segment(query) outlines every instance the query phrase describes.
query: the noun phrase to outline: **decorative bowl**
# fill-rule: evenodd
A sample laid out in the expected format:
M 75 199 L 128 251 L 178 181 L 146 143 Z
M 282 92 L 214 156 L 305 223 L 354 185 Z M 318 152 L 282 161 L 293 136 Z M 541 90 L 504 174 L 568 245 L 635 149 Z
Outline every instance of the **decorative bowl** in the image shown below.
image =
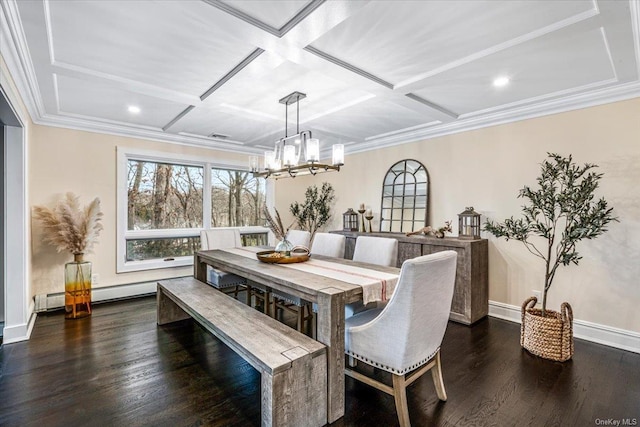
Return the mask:
M 282 264 L 304 262 L 309 260 L 309 256 L 308 252 L 305 254 L 300 253 L 294 255 L 292 251 L 292 256 L 288 256 L 276 251 L 271 250 L 265 251 L 257 252 L 256 256 L 259 261 L 267 263 L 273 263 Z

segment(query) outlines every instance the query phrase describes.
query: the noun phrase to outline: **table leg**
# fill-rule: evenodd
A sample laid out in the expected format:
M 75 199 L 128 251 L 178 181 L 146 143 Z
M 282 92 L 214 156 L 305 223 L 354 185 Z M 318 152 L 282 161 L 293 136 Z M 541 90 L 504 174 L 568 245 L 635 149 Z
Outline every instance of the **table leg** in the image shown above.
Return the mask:
M 343 291 L 333 288 L 326 288 L 318 291 L 317 336 L 317 341 L 321 342 L 327 346 L 327 422 L 331 423 L 344 416 L 345 404 L 344 353 L 344 332 L 345 324 L 344 320 L 345 300 L 345 295 Z
M 196 279 L 206 283 L 207 279 L 206 274 L 206 264 L 202 262 L 200 257 L 197 252 L 194 255 L 194 276 Z

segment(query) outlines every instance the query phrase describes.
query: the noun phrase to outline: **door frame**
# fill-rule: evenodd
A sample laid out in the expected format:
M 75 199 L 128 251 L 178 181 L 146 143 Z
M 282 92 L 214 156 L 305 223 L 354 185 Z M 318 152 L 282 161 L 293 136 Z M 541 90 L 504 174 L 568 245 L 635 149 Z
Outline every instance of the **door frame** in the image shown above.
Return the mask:
M 27 168 L 27 147 L 25 123 L 28 119 L 16 107 L 18 98 L 10 89 L 4 73 L 0 73 L 0 96 L 7 102 L 20 126 L 4 126 L 4 212 L 2 224 L 4 228 L 4 260 L 5 264 L 3 281 L 4 285 L 4 318 L 3 345 L 28 339 L 35 321 L 34 304 L 30 294 L 30 286 L 27 260 L 30 249 L 30 236 L 28 225 Z

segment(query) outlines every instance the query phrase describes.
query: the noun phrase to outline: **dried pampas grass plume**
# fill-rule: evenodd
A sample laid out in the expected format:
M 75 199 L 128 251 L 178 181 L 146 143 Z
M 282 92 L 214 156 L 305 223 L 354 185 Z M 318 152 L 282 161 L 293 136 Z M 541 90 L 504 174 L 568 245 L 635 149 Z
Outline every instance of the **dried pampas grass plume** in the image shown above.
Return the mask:
M 79 254 L 90 252 L 97 239 L 99 233 L 103 228 L 101 221 L 103 214 L 100 209 L 100 199 L 96 198 L 89 204 L 81 209 L 79 202 L 79 197 L 69 191 L 62 200 L 52 209 L 42 206 L 34 206 L 34 215 L 42 224 L 44 228 L 44 241 L 55 246 L 58 252 L 68 251 L 74 254 Z

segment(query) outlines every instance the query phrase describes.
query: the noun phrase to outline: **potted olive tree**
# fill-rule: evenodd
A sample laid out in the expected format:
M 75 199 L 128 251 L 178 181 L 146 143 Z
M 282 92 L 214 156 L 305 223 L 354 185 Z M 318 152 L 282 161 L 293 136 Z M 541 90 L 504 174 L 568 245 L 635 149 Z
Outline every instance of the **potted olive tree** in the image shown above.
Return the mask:
M 310 232 L 312 241 L 316 232 L 328 222 L 331 217 L 331 205 L 335 197 L 334 190 L 330 183 L 325 182 L 319 191 L 316 185 L 309 186 L 305 192 L 305 201 L 302 203 L 295 202 L 290 205 L 290 211 L 294 217 L 297 224 L 300 229 Z
M 547 295 L 559 267 L 579 263 L 580 257 L 576 245 L 580 240 L 597 238 L 606 231 L 609 223 L 617 220 L 612 214 L 613 208 L 609 207 L 604 197 L 595 201 L 595 193 L 602 175 L 593 171 L 598 165 L 588 163 L 581 166 L 574 163 L 570 154 L 568 159 L 558 154 L 548 153 L 548 159 L 541 164 L 541 173 L 537 180 L 538 188 L 523 187 L 517 196 L 528 201 L 522 208 L 524 217 L 518 219 L 510 218 L 499 224 L 488 220 L 483 229 L 498 237 L 521 241 L 530 253 L 544 261 L 545 267 L 544 286 L 541 309 L 534 309 L 538 299 L 530 296 L 522 306 L 521 346 L 534 354 L 551 360 L 566 361 L 573 356 L 572 310 L 568 302 L 562 304 L 560 313 L 547 309 Z M 536 241 L 537 245 L 531 240 L 532 235 L 542 237 Z

